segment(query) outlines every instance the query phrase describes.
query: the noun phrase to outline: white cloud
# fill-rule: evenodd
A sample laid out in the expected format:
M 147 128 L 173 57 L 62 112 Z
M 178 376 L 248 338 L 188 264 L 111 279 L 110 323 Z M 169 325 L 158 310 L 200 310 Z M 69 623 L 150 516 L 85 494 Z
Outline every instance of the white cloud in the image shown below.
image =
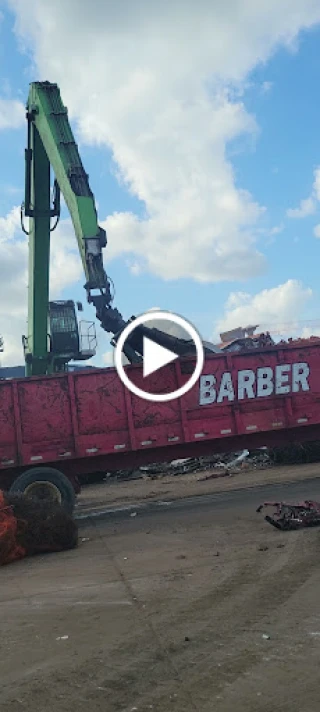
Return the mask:
M 115 367 L 114 361 L 114 357 L 115 349 L 113 349 L 106 352 L 102 353 L 101 358 L 97 352 L 96 362 L 90 362 L 94 365 L 98 367 Z M 123 353 L 122 353 L 121 357 L 122 365 L 128 365 L 129 361 Z
M 25 108 L 21 101 L 10 99 L 0 98 L 0 130 L 9 129 L 15 129 L 19 128 L 24 125 L 25 121 Z
M 109 238 L 109 254 L 114 256 L 126 253 L 134 258 L 133 264 L 166 279 L 190 277 L 203 281 L 242 279 L 264 272 L 266 260 L 257 247 L 255 229 L 263 210 L 249 193 L 236 183 L 232 167 L 226 156 L 226 148 L 231 140 L 256 132 L 255 122 L 240 99 L 242 84 L 257 65 L 267 61 L 280 45 L 292 48 L 299 32 L 320 21 L 320 7 L 316 0 L 259 0 L 229 0 L 228 4 L 215 0 L 174 0 L 165 4 L 157 0 L 120 0 L 116 3 L 106 0 L 58 0 L 54 2 L 11 0 L 10 5 L 17 13 L 17 30 L 33 50 L 40 74 L 60 84 L 64 101 L 78 123 L 82 141 L 111 147 L 119 176 L 145 208 L 142 219 L 130 213 L 112 214 L 106 221 Z M 59 36 L 59 53 L 52 43 L 52 36 Z
M 289 280 L 283 284 L 273 288 L 263 290 L 255 295 L 242 292 L 231 293 L 225 305 L 224 314 L 216 324 L 214 337 L 216 341 L 221 332 L 241 326 L 245 327 L 250 324 L 257 324 L 265 330 L 281 327 L 287 323 L 299 320 L 303 315 L 305 307 L 312 296 L 312 290 L 296 280 Z
M 313 231 L 316 238 L 320 238 L 320 224 L 317 224 L 314 228 L 314 230 Z
M 298 208 L 290 209 L 287 210 L 287 216 L 290 218 L 298 219 L 306 217 L 315 213 L 316 211 L 316 202 L 313 196 L 308 198 L 301 200 L 300 204 Z
M 1 356 L 1 364 L 8 365 L 22 362 L 23 354 L 21 337 L 25 330 L 25 320 L 27 304 L 27 243 L 24 235 L 19 235 L 18 240 L 14 239 L 20 225 L 19 208 L 15 207 L 4 217 L 0 217 L 0 333 L 4 338 L 4 352 Z
M 284 225 L 282 224 L 275 226 L 270 230 L 270 235 L 276 235 L 282 233 L 284 229 Z
M 314 170 L 314 180 L 311 194 L 308 198 L 301 200 L 300 204 L 298 208 L 290 209 L 287 210 L 287 215 L 289 218 L 298 219 L 304 218 L 311 215 L 315 213 L 317 209 L 317 204 L 320 200 L 320 166 Z
M 82 278 L 84 282 L 83 269 L 72 224 L 69 220 L 62 220 L 55 231 L 51 235 L 51 251 L 50 274 L 50 292 L 52 299 L 57 298 L 61 291 L 70 285 L 74 284 Z
M 303 338 L 307 339 L 313 336 L 320 336 L 320 322 L 313 322 L 313 326 L 304 326 L 301 331 L 301 338 Z
M 102 365 L 106 367 L 113 367 L 114 365 L 114 349 L 106 352 L 102 355 Z
M 132 260 L 127 260 L 127 265 L 132 275 L 137 276 L 141 275 L 142 269 L 141 263 L 140 263 L 136 260 L 130 261 Z
M 313 190 L 315 197 L 318 200 L 316 201 L 320 201 L 320 167 L 318 167 L 314 172 L 314 177 Z
M 264 81 L 261 86 L 261 92 L 264 94 L 269 94 L 273 86 L 273 82 L 269 81 Z
M 27 236 L 21 231 L 20 222 L 20 208 L 15 207 L 5 216 L 0 217 L 0 333 L 4 338 L 4 352 L 1 356 L 1 365 L 11 365 L 23 363 L 22 334 L 26 333 L 27 306 L 28 292 L 28 245 Z M 68 221 L 62 221 L 56 231 L 52 233 L 50 276 L 50 298 L 59 298 L 62 290 L 68 286 L 78 281 L 82 273 L 82 268 L 76 245 L 76 239 Z
M 11 209 L 11 211 L 4 217 L 0 215 L 0 244 L 2 245 L 11 240 L 20 226 L 20 208 L 16 206 Z

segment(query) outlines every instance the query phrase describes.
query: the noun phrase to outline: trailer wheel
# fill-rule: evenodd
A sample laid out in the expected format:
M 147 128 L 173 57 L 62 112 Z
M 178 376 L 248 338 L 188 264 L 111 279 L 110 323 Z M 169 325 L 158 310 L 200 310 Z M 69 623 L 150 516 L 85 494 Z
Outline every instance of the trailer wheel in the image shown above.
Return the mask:
M 23 493 L 27 496 L 43 500 L 48 500 L 60 503 L 67 513 L 72 514 L 75 503 L 75 494 L 74 489 L 67 477 L 62 473 L 54 468 L 46 467 L 40 467 L 27 470 L 16 479 L 11 486 L 10 492 L 15 493 L 19 492 Z

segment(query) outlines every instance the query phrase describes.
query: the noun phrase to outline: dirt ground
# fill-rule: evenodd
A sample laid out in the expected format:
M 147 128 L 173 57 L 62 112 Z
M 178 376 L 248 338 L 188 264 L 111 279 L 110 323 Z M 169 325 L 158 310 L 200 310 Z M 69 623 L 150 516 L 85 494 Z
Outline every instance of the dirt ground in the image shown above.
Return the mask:
M 232 491 L 191 504 L 182 503 L 133 517 L 128 514 L 104 521 L 91 520 L 81 528 L 79 547 L 76 551 L 38 557 L 13 564 L 1 570 L 0 647 L 0 712 L 70 712 L 148 712 L 231 712 L 290 712 L 315 712 L 320 706 L 319 658 L 320 650 L 320 531 L 316 529 L 284 534 L 271 528 L 254 509 L 273 489 L 262 487 L 241 492 Z M 320 479 L 282 486 L 281 494 L 294 499 L 304 497 L 320 499 Z
M 247 488 L 282 482 L 291 482 L 320 477 L 320 462 L 306 465 L 273 467 L 264 469 L 249 469 L 245 467 L 240 471 L 226 476 L 208 480 L 204 479 L 215 471 L 211 470 L 173 477 L 169 476 L 153 479 L 149 478 L 126 481 L 109 480 L 103 483 L 83 487 L 82 492 L 78 499 L 77 508 L 77 514 L 84 515 L 89 509 L 91 513 L 109 507 L 116 507 L 163 500 L 173 501 L 178 499 L 231 491 L 243 487 Z

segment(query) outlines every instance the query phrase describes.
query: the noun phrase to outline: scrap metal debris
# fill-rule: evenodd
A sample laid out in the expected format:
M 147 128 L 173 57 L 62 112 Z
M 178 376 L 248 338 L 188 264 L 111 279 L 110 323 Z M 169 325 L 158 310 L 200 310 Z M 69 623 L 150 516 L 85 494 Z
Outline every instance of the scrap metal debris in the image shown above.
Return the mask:
M 251 351 L 255 349 L 261 350 L 269 346 L 274 346 L 275 342 L 269 332 L 263 333 L 255 333 L 259 325 L 253 325 L 255 326 L 239 327 L 227 332 L 221 333 L 220 336 L 221 341 L 218 345 L 219 350 L 226 352 L 236 352 Z
M 243 469 L 266 469 L 277 465 L 294 464 L 300 464 L 320 461 L 320 440 L 307 443 L 293 443 L 273 448 L 264 447 L 249 451 L 245 449 L 237 452 L 215 453 L 206 456 L 194 458 L 181 458 L 170 461 L 154 463 L 134 469 L 119 470 L 115 472 L 101 473 L 80 477 L 81 483 L 85 484 L 112 480 L 125 481 L 140 479 L 151 479 L 195 473 L 203 473 L 208 472 L 200 481 L 233 475 L 243 471 Z
M 257 512 L 261 512 L 264 507 L 273 507 L 275 510 L 272 516 L 266 515 L 265 520 L 276 528 L 283 531 L 294 530 L 307 527 L 318 526 L 320 525 L 320 503 L 315 501 L 306 500 L 297 504 L 292 504 L 281 502 L 266 502 L 258 507 Z
M 106 480 L 115 479 L 123 481 L 135 479 L 157 479 L 166 476 L 175 476 L 197 472 L 201 473 L 208 470 L 213 471 L 205 479 L 216 477 L 228 476 L 231 472 L 241 471 L 245 467 L 250 467 L 254 469 L 267 467 L 271 466 L 270 458 L 266 448 L 261 448 L 250 452 L 246 449 L 236 453 L 215 453 L 211 455 L 195 458 L 180 458 L 169 462 L 155 463 L 141 467 L 135 470 L 122 470 L 115 473 L 109 473 L 105 478 Z
M 65 512 L 59 504 L 32 499 L 22 494 L 15 494 L 5 493 L 0 490 L 0 566 L 38 553 L 55 552 L 76 548 L 78 541 L 78 529 L 77 525 L 70 515 Z

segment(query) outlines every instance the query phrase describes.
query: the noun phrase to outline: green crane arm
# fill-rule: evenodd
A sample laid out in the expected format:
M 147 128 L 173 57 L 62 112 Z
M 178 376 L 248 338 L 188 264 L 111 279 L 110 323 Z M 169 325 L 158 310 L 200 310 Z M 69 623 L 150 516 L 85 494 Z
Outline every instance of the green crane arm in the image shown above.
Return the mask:
M 41 374 L 48 372 L 48 322 L 49 278 L 51 218 L 60 216 L 60 194 L 62 193 L 70 213 L 77 239 L 85 275 L 88 301 L 94 303 L 98 310 L 115 316 L 118 327 L 123 321 L 118 322 L 118 312 L 110 307 L 111 301 L 110 283 L 103 266 L 102 250 L 107 244 L 106 232 L 98 224 L 94 197 L 89 184 L 88 177 L 84 169 L 68 118 L 67 110 L 62 103 L 59 87 L 55 84 L 48 82 L 31 82 L 27 104 L 28 142 L 25 154 L 26 169 L 24 213 L 29 219 L 29 281 L 28 304 L 28 337 L 24 342 L 28 375 Z M 55 174 L 53 207 L 51 203 L 50 166 Z M 112 318 L 109 330 L 113 330 Z
M 115 335 L 111 342 L 114 346 L 127 323 L 117 309 L 112 307 L 112 299 L 109 280 L 103 266 L 102 252 L 107 243 L 106 233 L 98 224 L 94 197 L 89 184 L 68 119 L 67 111 L 62 102 L 58 85 L 48 82 L 31 82 L 27 105 L 28 143 L 25 155 L 26 161 L 26 171 L 24 213 L 29 219 L 30 228 L 29 239 L 28 338 L 23 338 L 27 375 L 41 375 L 50 372 L 53 366 L 48 347 L 49 278 L 51 218 L 60 216 L 60 197 L 62 193 L 70 213 L 77 239 L 86 279 L 87 299 L 96 307 L 96 315 L 104 330 Z M 128 339 L 123 350 L 130 362 L 140 362 L 143 356 L 143 336 L 147 337 L 157 343 L 173 350 L 180 356 L 193 350 L 189 342 L 173 337 L 158 330 L 140 326 Z M 51 203 L 50 167 L 55 174 L 53 207 Z
M 28 135 L 28 147 L 26 153 L 26 162 L 27 166 L 26 177 L 25 214 L 30 217 L 37 217 L 36 205 L 32 207 L 32 176 L 31 165 L 36 163 L 37 157 L 32 154 L 37 151 L 36 138 L 40 139 L 48 161 L 54 172 L 56 180 L 56 189 L 61 190 L 71 216 L 87 281 L 86 287 L 90 289 L 105 288 L 108 281 L 102 262 L 102 248 L 107 245 L 106 233 L 98 224 L 94 197 L 89 184 L 88 177 L 84 169 L 68 118 L 68 113 L 62 102 L 58 85 L 47 82 L 35 82 L 30 85 L 30 90 L 27 105 Z M 56 193 L 56 203 L 54 210 L 50 212 L 50 217 L 58 213 L 60 200 Z M 45 205 L 45 213 L 49 212 Z

